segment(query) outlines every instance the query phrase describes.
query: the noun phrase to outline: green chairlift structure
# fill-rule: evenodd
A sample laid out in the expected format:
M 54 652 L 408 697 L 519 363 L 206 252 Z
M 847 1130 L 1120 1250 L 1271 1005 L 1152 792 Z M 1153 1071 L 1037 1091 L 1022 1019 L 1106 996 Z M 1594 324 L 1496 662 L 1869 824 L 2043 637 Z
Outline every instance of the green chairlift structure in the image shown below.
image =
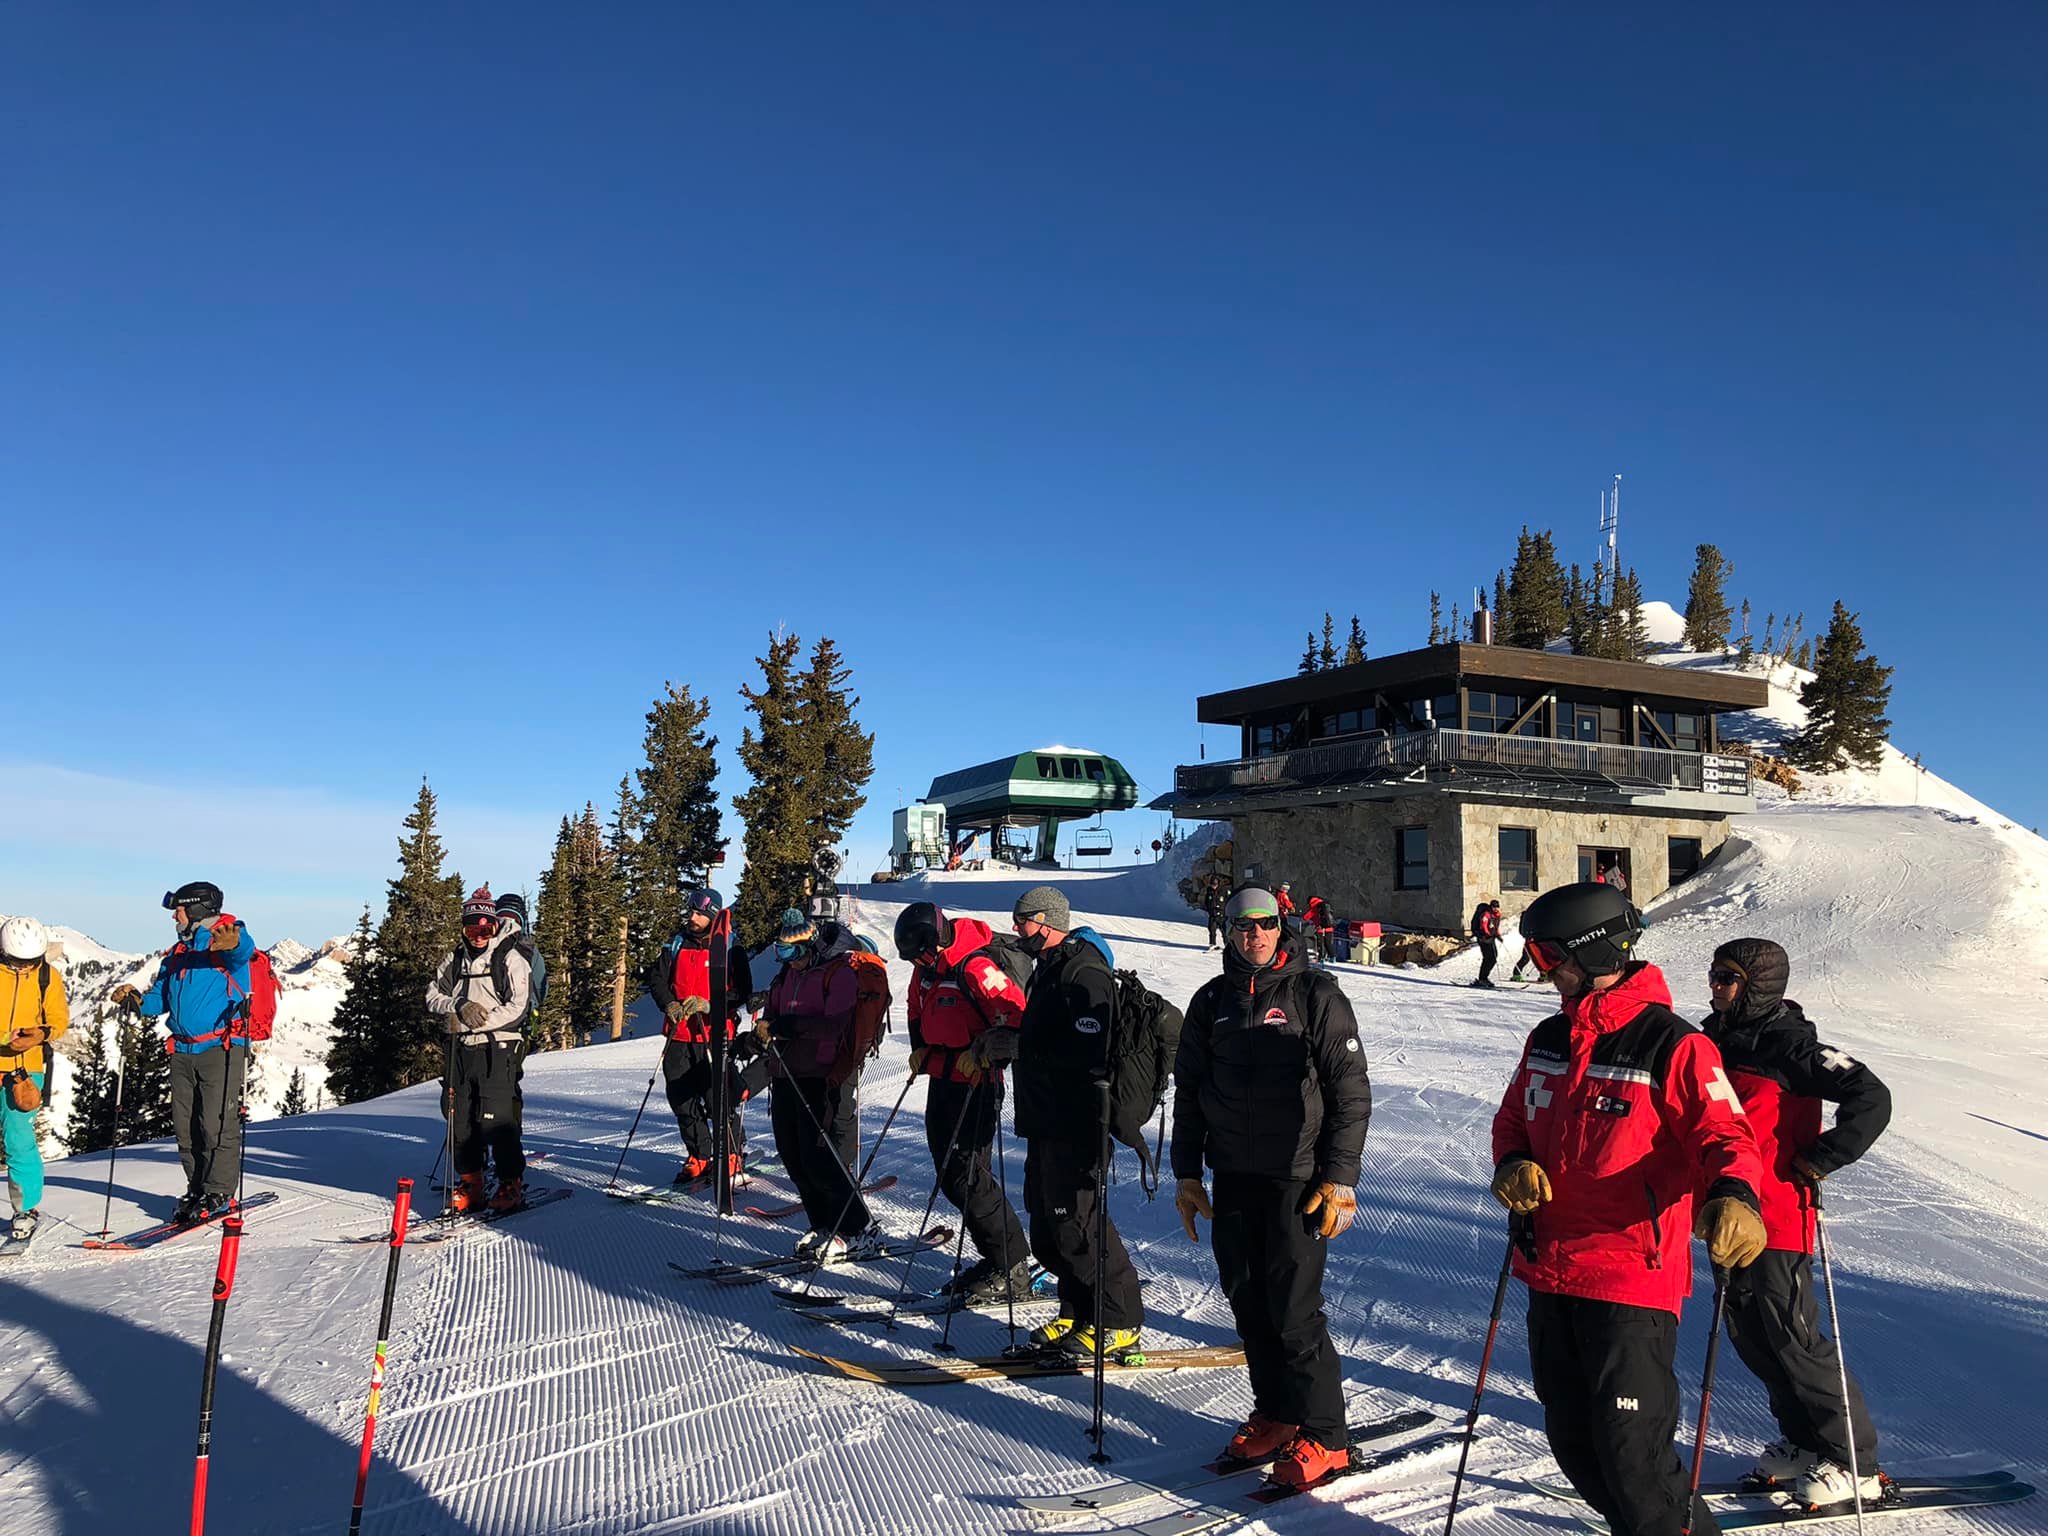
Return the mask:
M 1100 753 L 1064 746 L 1048 746 L 942 775 L 933 780 L 924 801 L 945 806 L 948 831 L 957 840 L 985 830 L 989 835 L 992 856 L 1002 852 L 1001 831 L 1014 828 L 1036 829 L 1031 861 L 1041 863 L 1055 862 L 1058 824 L 1135 807 L 1140 797 L 1137 783 L 1119 761 Z

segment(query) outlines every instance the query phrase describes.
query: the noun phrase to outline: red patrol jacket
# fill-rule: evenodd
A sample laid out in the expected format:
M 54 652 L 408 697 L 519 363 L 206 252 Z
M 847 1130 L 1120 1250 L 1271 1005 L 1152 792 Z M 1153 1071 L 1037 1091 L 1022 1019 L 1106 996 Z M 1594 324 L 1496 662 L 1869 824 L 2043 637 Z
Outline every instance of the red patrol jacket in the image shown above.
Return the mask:
M 672 978 L 673 995 L 679 1000 L 689 997 L 700 997 L 710 1004 L 709 948 L 684 946 L 676 950 Z M 709 1011 L 677 1021 L 665 1021 L 664 1033 L 668 1038 L 704 1045 L 712 1043 L 712 1021 Z M 730 1012 L 725 1022 L 725 1040 L 731 1042 L 736 1029 Z M 729 999 L 729 1006 L 734 1009 L 744 1003 L 744 998 Z
M 1693 1201 L 1732 1193 L 1755 1206 L 1764 1171 L 1747 1117 L 1712 1040 L 1670 1010 L 1669 988 L 1657 967 L 1638 961 L 1613 988 L 1576 997 L 1533 1030 L 1493 1123 L 1493 1159 L 1532 1158 L 1548 1174 L 1554 1197 L 1534 1214 L 1534 1260 L 1518 1250 L 1513 1271 L 1533 1290 L 1679 1312 L 1690 1288 Z
M 954 918 L 954 941 L 939 957 L 944 969 L 933 975 L 922 966 L 914 967 L 906 1005 L 912 1045 L 929 1049 L 922 1071 L 935 1078 L 943 1075 L 958 1083 L 969 1080 L 959 1067 L 960 1052 L 987 1028 L 1019 1028 L 1026 1002 L 1023 992 L 998 963 L 980 951 L 993 939 L 989 925 L 969 918 Z

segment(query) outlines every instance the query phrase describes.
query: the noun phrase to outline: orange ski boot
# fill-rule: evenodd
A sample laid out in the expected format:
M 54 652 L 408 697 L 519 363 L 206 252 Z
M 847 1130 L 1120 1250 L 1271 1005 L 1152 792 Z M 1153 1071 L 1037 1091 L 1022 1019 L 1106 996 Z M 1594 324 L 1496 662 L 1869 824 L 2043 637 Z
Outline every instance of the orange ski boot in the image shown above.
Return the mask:
M 523 1177 L 499 1182 L 488 1203 L 489 1209 L 493 1212 L 502 1213 L 518 1209 L 527 1201 Z
M 484 1178 L 481 1172 L 460 1175 L 456 1188 L 450 1194 L 449 1209 L 458 1214 L 470 1214 L 483 1208 L 486 1196 Z
M 1219 1459 L 1225 1461 L 1263 1461 L 1273 1457 L 1298 1436 L 1299 1425 L 1278 1422 L 1254 1410 L 1229 1443 Z
M 1349 1467 L 1349 1449 L 1328 1449 L 1308 1435 L 1297 1435 L 1279 1453 L 1271 1473 L 1273 1481 L 1298 1489 L 1310 1488 Z

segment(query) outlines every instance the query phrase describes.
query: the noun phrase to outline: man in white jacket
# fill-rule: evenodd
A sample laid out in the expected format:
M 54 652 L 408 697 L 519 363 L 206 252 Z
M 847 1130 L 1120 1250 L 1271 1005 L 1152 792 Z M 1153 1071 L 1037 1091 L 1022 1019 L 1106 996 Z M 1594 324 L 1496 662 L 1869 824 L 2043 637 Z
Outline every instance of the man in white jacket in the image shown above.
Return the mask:
M 526 1042 L 524 1028 L 531 983 L 531 966 L 515 944 L 518 924 L 506 921 L 503 933 L 495 901 L 488 888 L 480 888 L 463 904 L 463 938 L 437 974 L 425 997 L 429 1011 L 448 1017 L 449 1097 L 443 1108 L 452 1118 L 454 1186 L 449 1204 L 456 1213 L 475 1211 L 485 1204 L 484 1170 L 487 1153 L 498 1183 L 488 1200 L 490 1210 L 514 1210 L 525 1202 L 520 1079 Z

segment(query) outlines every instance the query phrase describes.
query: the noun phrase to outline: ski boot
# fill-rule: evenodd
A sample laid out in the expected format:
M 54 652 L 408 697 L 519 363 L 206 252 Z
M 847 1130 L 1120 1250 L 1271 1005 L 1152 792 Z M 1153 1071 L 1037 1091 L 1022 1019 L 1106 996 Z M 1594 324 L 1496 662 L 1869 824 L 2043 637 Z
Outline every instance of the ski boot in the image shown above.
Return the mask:
M 192 1225 L 199 1220 L 199 1214 L 203 1204 L 203 1196 L 196 1192 L 189 1192 L 179 1198 L 172 1219 L 175 1224 L 182 1226 Z
M 1264 1461 L 1278 1454 L 1298 1436 L 1300 1426 L 1279 1422 L 1255 1410 L 1240 1427 L 1218 1460 L 1227 1463 Z
M 216 1193 L 203 1195 L 194 1217 L 194 1222 L 207 1222 L 226 1216 L 236 1208 L 236 1200 L 232 1194 Z
M 1143 1359 L 1141 1331 L 1135 1328 L 1109 1328 L 1103 1337 L 1103 1352 L 1105 1359 L 1115 1363 L 1140 1364 Z M 1058 1340 L 1057 1347 L 1069 1355 L 1092 1361 L 1096 1351 L 1096 1333 L 1092 1324 L 1084 1324 L 1074 1328 Z
M 488 1208 L 491 1212 L 500 1214 L 520 1209 L 526 1202 L 526 1188 L 522 1176 L 506 1180 L 501 1180 L 489 1198 Z
M 828 1238 L 815 1255 L 821 1265 L 862 1262 L 876 1257 L 886 1242 L 886 1235 L 879 1225 L 871 1224 L 868 1228 L 851 1236 L 836 1234 Z
M 693 1155 L 686 1159 L 672 1182 L 674 1187 L 681 1188 L 694 1184 L 708 1176 L 714 1165 L 712 1159 Z
M 16 1213 L 12 1218 L 9 1235 L 14 1241 L 26 1243 L 35 1235 L 40 1219 L 39 1208 Z
M 483 1175 L 479 1172 L 461 1175 L 449 1196 L 448 1209 L 459 1216 L 479 1212 L 484 1207 L 486 1195 Z
M 1062 1346 L 1064 1340 L 1072 1333 L 1076 1326 L 1076 1320 L 1070 1317 L 1060 1317 L 1031 1330 L 1027 1338 L 1035 1351 L 1041 1351 Z
M 1793 1482 L 1805 1474 L 1817 1459 L 1816 1454 L 1800 1446 L 1786 1436 L 1762 1447 L 1754 1466 L 1740 1481 L 1745 1490 L 1761 1490 Z
M 1849 1469 L 1825 1457 L 1814 1457 L 1809 1466 L 1794 1480 L 1792 1498 L 1801 1507 L 1811 1510 L 1832 1506 L 1852 1506 L 1860 1492 L 1862 1503 L 1867 1506 L 1879 1503 L 1886 1497 L 1886 1480 L 1879 1471 L 1853 1478 Z
M 954 1308 L 976 1308 L 998 1306 L 1011 1301 L 1021 1301 L 1029 1298 L 1035 1278 L 1032 1263 L 1023 1260 L 1006 1271 L 998 1264 L 990 1264 L 980 1280 L 953 1293 L 951 1303 Z
M 997 1268 L 993 1261 L 982 1258 L 952 1277 L 939 1289 L 942 1295 L 956 1298 L 973 1291 L 987 1282 Z
M 792 1252 L 792 1259 L 817 1261 L 821 1252 L 832 1239 L 830 1234 L 814 1230 L 807 1232 L 798 1239 Z
M 1298 1434 L 1279 1451 L 1270 1476 L 1274 1483 L 1297 1489 L 1312 1487 L 1349 1467 L 1349 1448 L 1328 1449 L 1309 1436 Z

